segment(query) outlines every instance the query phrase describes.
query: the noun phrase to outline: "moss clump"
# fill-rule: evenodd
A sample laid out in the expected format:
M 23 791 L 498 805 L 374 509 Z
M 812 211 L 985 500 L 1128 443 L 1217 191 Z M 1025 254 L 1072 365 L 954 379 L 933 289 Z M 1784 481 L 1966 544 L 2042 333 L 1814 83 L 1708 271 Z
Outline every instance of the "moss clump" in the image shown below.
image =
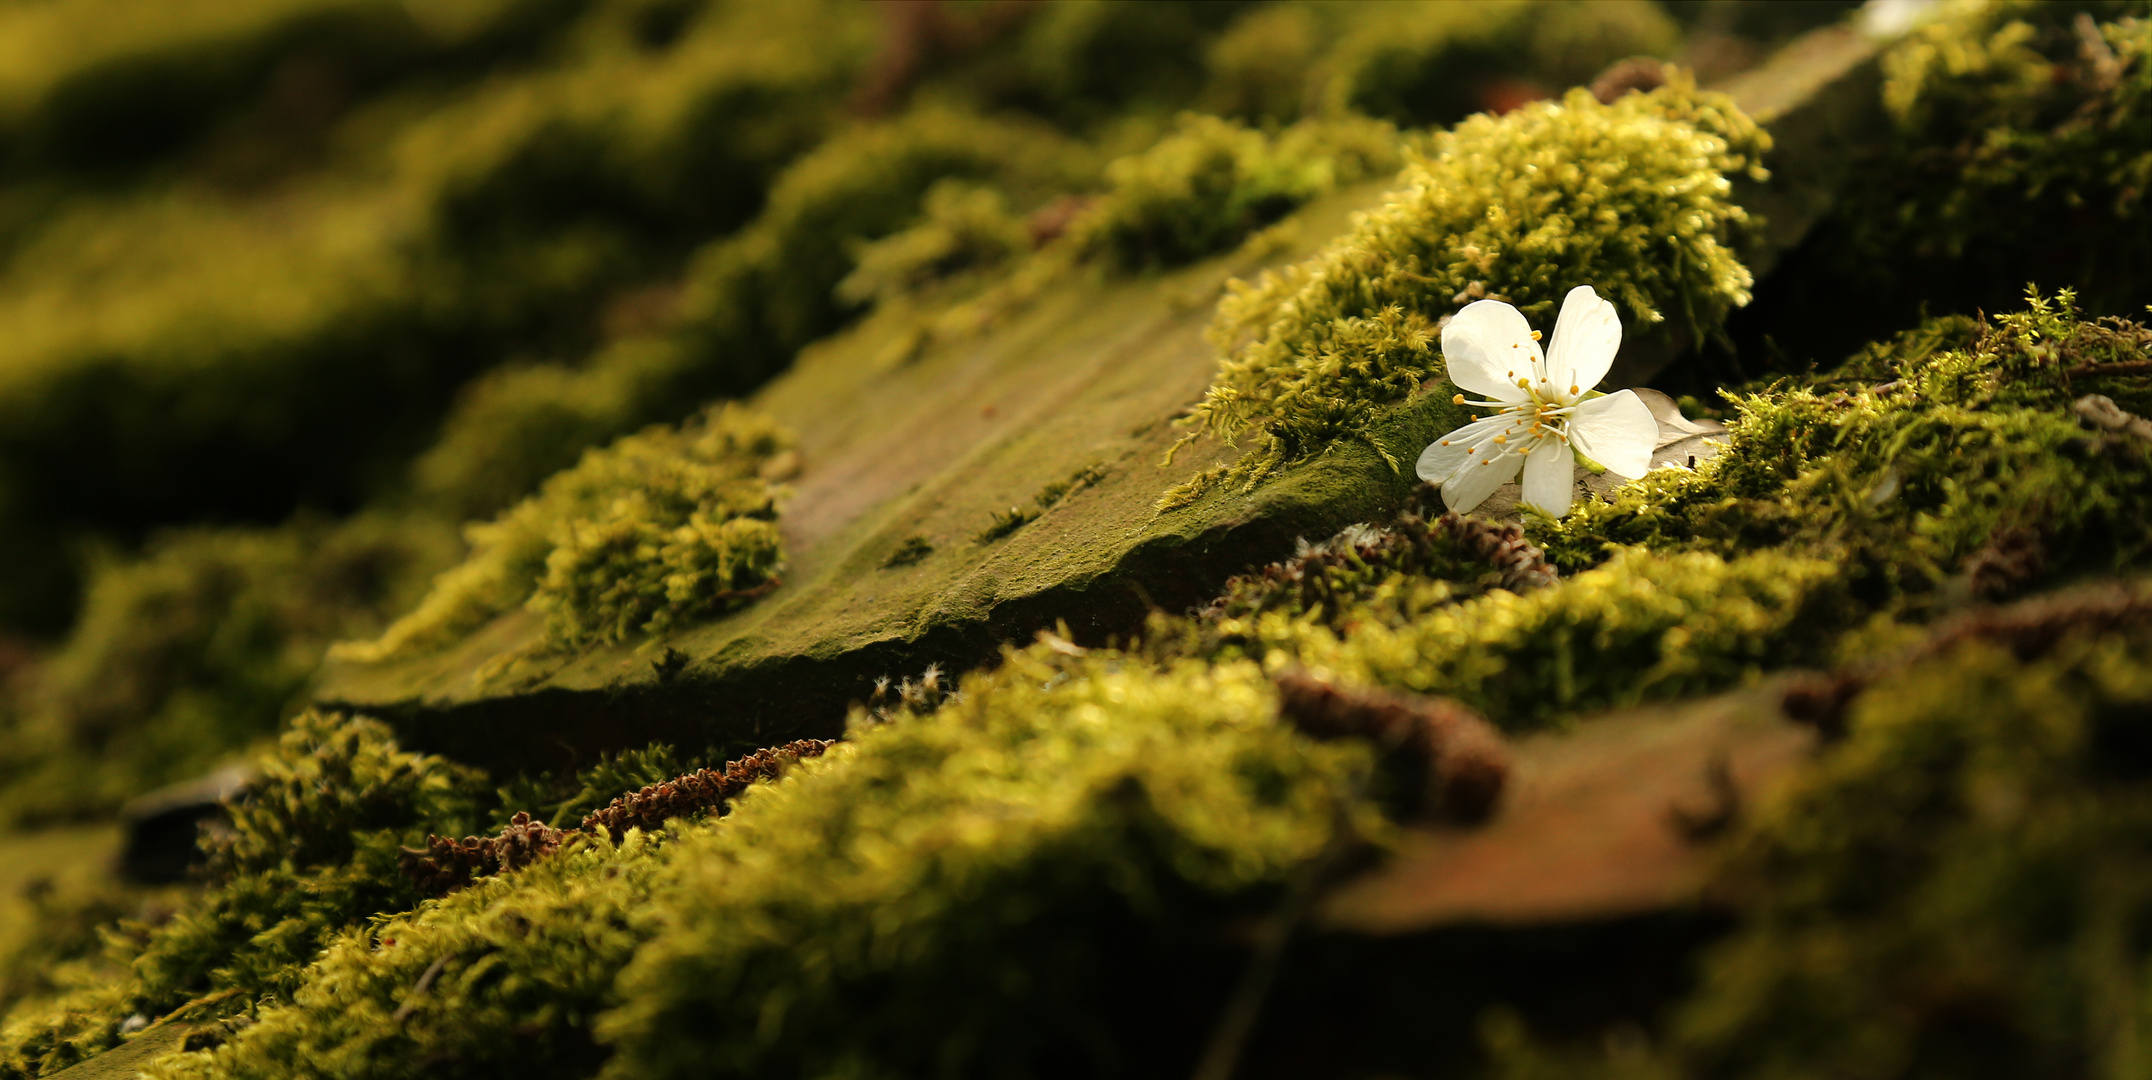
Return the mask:
M 1748 215 L 1729 199 L 1732 174 L 1755 174 L 1769 138 L 1722 95 L 1698 91 L 1679 75 L 1667 86 L 1602 105 L 1581 91 L 1499 117 L 1477 116 L 1436 137 L 1429 151 L 1411 156 L 1400 191 L 1309 262 L 1237 286 L 1222 304 L 1212 333 L 1228 354 L 1192 421 L 1224 440 L 1257 429 L 1263 443 L 1230 473 L 1251 483 L 1286 461 L 1319 452 L 1338 439 L 1364 436 L 1379 407 L 1408 398 L 1437 369 L 1434 345 L 1441 316 L 1480 296 L 1505 298 L 1544 322 L 1565 290 L 1587 282 L 1620 307 L 1633 334 L 1674 315 L 1689 334 L 1706 333 L 1749 297 L 1750 277 L 1731 247 Z M 1215 476 L 1168 494 L 1166 507 L 1193 499 Z
M 162 536 L 138 559 L 112 561 L 93 572 L 81 619 L 66 642 L 39 666 L 37 680 L 0 729 L 0 820 L 34 821 L 106 812 L 152 788 L 198 776 L 252 743 L 270 738 L 296 705 L 325 648 L 336 639 L 377 631 L 392 613 L 409 605 L 429 575 L 455 558 L 453 530 L 428 519 L 367 514 L 336 525 L 305 519 L 277 529 L 199 529 Z
M 990 270 L 1032 249 L 1034 238 L 1024 219 L 1009 209 L 1006 196 L 998 188 L 960 180 L 942 180 L 929 189 L 923 201 L 920 222 L 856 249 L 856 268 L 837 285 L 837 296 L 852 304 L 884 303 L 922 291 L 930 285 Z
M 1555 583 L 1558 577 L 1518 527 L 1445 514 L 1428 518 L 1428 504 L 1439 498 L 1431 486 L 1422 486 L 1395 520 L 1382 527 L 1355 525 L 1322 543 L 1302 546 L 1294 558 L 1228 581 L 1222 595 L 1201 613 L 1204 621 L 1247 620 L 1269 610 L 1297 618 L 1311 613 L 1333 627 L 1376 613 L 1406 617 L 1419 605 L 1398 603 L 1405 593 L 1435 587 L 1446 600 L 1460 600 L 1492 587 L 1521 594 Z
M 928 190 L 951 179 L 993 182 L 1014 206 L 1029 206 L 1090 176 L 1098 166 L 1081 146 L 1041 125 L 985 118 L 954 109 L 925 106 L 893 121 L 863 125 L 839 134 L 793 165 L 773 186 L 764 212 L 742 232 L 707 246 L 695 256 L 684 283 L 676 339 L 683 350 L 679 390 L 699 396 L 744 392 L 784 366 L 801 346 L 839 327 L 858 308 L 834 292 L 854 269 L 858 243 L 885 236 L 913 222 Z
M 1397 170 L 1407 143 L 1390 124 L 1358 117 L 1304 121 L 1275 132 L 1265 132 L 1213 116 L 1183 114 L 1172 131 L 1146 151 L 1114 161 L 1106 170 L 1107 188 L 1070 228 L 1071 240 L 1082 255 L 1105 258 L 1119 270 L 1177 266 L 1229 248 L 1253 232 L 1335 187 Z
M 2132 323 L 2084 320 L 2068 295 L 2049 301 L 2034 294 L 2025 309 L 1984 323 L 1946 318 L 1866 351 L 1837 373 L 1736 397 L 1726 452 L 1694 471 L 1660 470 L 1625 488 L 1612 503 L 1584 505 L 1563 522 L 1534 524 L 1533 532 L 1557 563 L 1573 568 L 1597 561 L 1610 543 L 1727 553 L 1775 544 L 1829 552 L 1851 565 L 1871 595 L 1930 591 L 1961 570 L 1991 542 L 2018 529 L 2036 538 L 2048 576 L 2127 565 L 2152 544 L 2138 507 L 2152 490 L 2147 446 L 2140 441 L 2090 434 L 2069 410 L 2077 396 L 2098 391 L 2137 403 L 2146 397 L 2146 377 L 2134 370 L 2152 333 Z
M 1905 243 L 1928 255 L 1959 256 L 1974 242 L 1990 245 L 2021 230 L 2050 235 L 2053 223 L 2089 212 L 2104 222 L 2121 222 L 2129 237 L 2144 237 L 2143 197 L 2152 180 L 2152 26 L 2142 5 L 2001 2 L 1958 5 L 1916 29 L 1885 56 L 1885 101 L 1899 129 L 1906 160 L 1881 171 L 1891 182 L 1877 205 L 1892 210 L 1875 242 L 1880 249 Z M 2143 271 L 2142 260 L 2130 260 L 2104 273 Z
M 422 842 L 429 833 L 471 831 L 480 821 L 483 785 L 478 775 L 437 758 L 406 753 L 377 722 L 309 714 L 298 717 L 275 751 L 258 761 L 258 775 L 231 807 L 231 830 L 211 845 L 212 889 L 155 927 L 123 923 L 114 947 L 132 967 L 132 978 L 111 980 L 8 1019 L 0 1060 L 27 1077 L 118 1042 L 120 1021 L 132 1012 L 159 1018 L 192 999 L 210 997 L 208 1011 L 230 1013 L 259 997 L 289 994 L 304 967 L 332 935 L 376 913 L 408 909 L 420 896 L 396 871 L 399 847 Z
M 1454 697 L 1510 730 L 1537 728 L 1581 712 L 1717 690 L 1760 671 L 1827 659 L 1829 641 L 1861 618 L 1837 563 L 1767 550 L 1729 561 L 1707 554 L 1661 555 L 1629 549 L 1602 566 L 1525 596 L 1499 588 L 1455 602 L 1457 592 L 1445 580 L 1407 579 L 1336 617 L 1342 630 L 1275 610 L 1245 621 L 1221 620 L 1218 632 L 1265 656 L 1266 665 L 1296 663 L 1333 672 L 1346 680 Z
M 235 1040 L 213 1050 L 167 1056 L 147 1071 L 161 1080 L 225 1077 L 407 1077 L 425 1075 L 587 1077 L 605 1057 L 590 1037 L 591 1018 L 614 1003 L 613 978 L 648 932 L 643 911 L 661 861 L 654 840 L 635 831 L 617 847 L 606 837 L 589 838 L 513 874 L 486 878 L 443 900 L 426 902 L 413 912 L 345 931 L 328 944 L 285 1006 L 265 1009 Z
M 677 429 L 655 428 L 586 454 L 577 466 L 548 480 L 538 493 L 489 523 L 471 527 L 472 556 L 440 577 L 425 600 L 373 642 L 339 646 L 340 655 L 372 661 L 439 646 L 507 611 L 526 605 L 546 618 L 548 645 L 565 649 L 620 642 L 749 602 L 772 586 L 782 565 L 782 545 L 774 524 L 777 487 L 762 474 L 787 447 L 790 438 L 770 422 L 738 406 L 724 405 Z
M 1002 673 L 967 683 L 961 700 L 933 714 L 859 732 L 856 742 L 743 801 L 723 825 L 684 842 L 658 894 L 659 932 L 621 979 L 624 1006 L 603 1028 L 620 1049 L 607 1075 L 665 1077 L 714 1072 L 901 1075 L 936 1070 L 978 1075 L 1028 1071 L 1084 1045 L 1113 1053 L 1098 1036 L 1189 989 L 1214 958 L 1203 934 L 1186 932 L 1273 890 L 1327 844 L 1365 758 L 1355 746 L 1312 746 L 1275 722 L 1272 690 L 1251 665 L 1181 666 L 1162 673 L 1095 660 L 1049 663 L 1045 649 L 1010 656 Z

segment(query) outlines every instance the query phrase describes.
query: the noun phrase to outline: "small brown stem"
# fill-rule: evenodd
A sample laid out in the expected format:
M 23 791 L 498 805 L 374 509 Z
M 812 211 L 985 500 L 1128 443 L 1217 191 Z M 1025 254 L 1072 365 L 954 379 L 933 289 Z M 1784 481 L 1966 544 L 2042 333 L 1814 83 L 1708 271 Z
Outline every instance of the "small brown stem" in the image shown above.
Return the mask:
M 2152 360 L 2139 360 L 2108 363 L 2090 363 L 2073 366 L 2065 371 L 2065 377 L 2073 378 L 2146 373 L 2152 371 Z
M 449 954 L 443 954 L 435 959 L 418 979 L 411 992 L 392 1015 L 392 1023 L 401 1024 L 414 1012 L 419 999 L 425 995 L 450 959 Z

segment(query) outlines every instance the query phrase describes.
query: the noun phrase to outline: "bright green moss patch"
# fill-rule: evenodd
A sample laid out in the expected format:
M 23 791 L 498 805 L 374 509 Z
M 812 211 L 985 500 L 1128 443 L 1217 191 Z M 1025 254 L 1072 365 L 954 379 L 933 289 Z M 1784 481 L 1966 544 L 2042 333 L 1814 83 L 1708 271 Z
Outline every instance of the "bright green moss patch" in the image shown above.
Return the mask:
M 545 617 L 550 645 L 569 648 L 623 641 L 749 602 L 773 584 L 782 564 L 782 546 L 774 522 L 778 488 L 762 474 L 789 445 L 789 437 L 770 422 L 737 406 L 725 405 L 677 429 L 657 427 L 587 454 L 577 466 L 548 480 L 539 492 L 489 523 L 472 527 L 473 554 L 464 564 L 442 575 L 424 601 L 374 642 L 341 646 L 345 655 L 374 660 L 440 646 L 501 614 L 524 604 Z
M 2138 508 L 2152 491 L 2152 445 L 2089 432 L 2069 410 L 2078 396 L 2099 391 L 2135 402 L 2145 398 L 2146 375 L 2114 365 L 2142 362 L 2148 332 L 2132 323 L 2084 320 L 2066 294 L 2057 301 L 2031 297 L 2028 308 L 1985 323 L 1944 319 L 1863 353 L 1836 374 L 1737 397 L 1726 451 L 1694 472 L 1661 469 L 1624 489 L 1613 503 L 1586 504 L 1562 522 L 1534 524 L 1533 532 L 1558 564 L 1573 567 L 1595 563 L 1608 543 L 1730 552 L 1781 544 L 1835 552 L 1873 592 L 1926 591 L 1966 569 L 1970 560 L 1998 538 L 2017 530 L 2033 538 L 2039 563 L 1999 588 L 2019 588 L 2056 573 L 2114 568 L 2137 559 L 2152 543 Z
M 1313 260 L 1237 287 L 1221 305 L 1213 336 L 1227 351 L 1216 380 L 1192 420 L 1228 441 L 1255 430 L 1263 444 L 1232 470 L 1232 478 L 1253 482 L 1287 461 L 1320 452 L 1337 439 L 1363 437 L 1379 407 L 1406 399 L 1439 368 L 1435 348 L 1440 318 L 1478 297 L 1502 297 L 1544 324 L 1568 289 L 1589 283 L 1620 308 L 1632 336 L 1672 317 L 1691 336 L 1706 333 L 1749 297 L 1750 277 L 1732 246 L 1748 215 L 1728 198 L 1733 174 L 1762 174 L 1757 162 L 1770 140 L 1728 100 L 1680 81 L 1603 106 L 1581 91 L 1504 115 L 1472 117 L 1411 158 L 1400 192 Z M 1166 496 L 1167 507 L 1195 498 L 1214 477 Z
M 618 849 L 598 838 L 403 914 L 337 932 L 291 989 L 255 1010 L 255 1022 L 213 1051 L 167 1057 L 151 1073 L 161 1077 L 403 1077 L 426 1071 L 586 1078 L 611 1054 L 607 1076 L 706 1075 L 711 1072 L 910 1075 L 939 1066 L 970 1074 L 1039 1068 L 1081 1045 L 1102 1064 L 1117 1060 L 1111 1034 L 1147 1030 L 1160 1009 L 1185 1013 L 1183 994 L 1223 995 L 1240 953 L 1215 935 L 1225 921 L 1265 912 L 1299 870 L 1343 830 L 1380 829 L 1357 795 L 1368 760 L 1359 746 L 1309 743 L 1276 721 L 1271 685 L 1252 664 L 1168 666 L 1069 657 L 1042 647 L 1016 654 L 931 715 L 902 710 L 890 724 L 860 718 L 852 741 L 737 800 L 729 816 L 654 837 L 631 833 Z M 249 819 L 241 831 L 268 841 L 305 829 L 263 829 Z

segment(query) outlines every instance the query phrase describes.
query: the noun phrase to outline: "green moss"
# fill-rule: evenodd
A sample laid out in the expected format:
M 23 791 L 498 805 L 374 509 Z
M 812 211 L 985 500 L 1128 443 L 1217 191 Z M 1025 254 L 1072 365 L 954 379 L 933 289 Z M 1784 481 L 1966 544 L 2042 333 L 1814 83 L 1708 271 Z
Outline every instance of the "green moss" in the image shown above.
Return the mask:
M 1248 664 L 1154 672 L 1107 662 L 1048 662 L 1045 649 L 1010 656 L 1002 674 L 966 683 L 961 700 L 930 715 L 858 732 L 856 742 L 743 801 L 723 824 L 686 841 L 659 890 L 659 932 L 621 979 L 624 1006 L 603 1028 L 620 1049 L 607 1075 L 664 1077 L 712 1072 L 897 1075 L 940 1070 L 973 1074 L 1025 1071 L 1082 1045 L 1113 1053 L 1099 1038 L 1109 1017 L 1142 1015 L 1113 1002 L 1167 1000 L 1203 966 L 1204 936 L 1183 933 L 1274 889 L 1327 842 L 1362 758 L 1356 747 L 1310 746 L 1275 722 L 1269 684 Z
M 147 1072 L 160 1080 L 218 1077 L 407 1077 L 421 1075 L 504 1075 L 569 1078 L 590 1076 L 604 1056 L 589 1035 L 593 1016 L 614 1003 L 613 978 L 648 932 L 646 912 L 652 881 L 663 865 L 653 839 L 632 831 L 619 847 L 598 836 L 513 874 L 487 878 L 443 900 L 429 901 L 410 913 L 346 931 L 329 943 L 285 1007 L 267 1009 L 234 1040 L 214 1050 L 167 1056 Z
M 164 536 L 138 559 L 113 560 L 94 572 L 82 616 L 68 640 L 41 665 L 38 680 L 0 727 L 0 817 L 31 820 L 103 813 L 152 788 L 198 776 L 251 744 L 268 739 L 296 706 L 324 651 L 333 640 L 376 631 L 417 597 L 426 577 L 453 559 L 453 532 L 426 519 L 369 515 L 335 525 L 307 519 L 277 529 L 201 529 Z
M 859 125 L 836 136 L 794 165 L 774 184 L 762 216 L 739 234 L 708 246 L 696 255 L 684 285 L 678 334 L 684 353 L 686 387 L 695 393 L 738 392 L 755 385 L 787 363 L 798 348 L 838 327 L 856 309 L 833 292 L 854 268 L 855 245 L 890 234 L 913 221 L 929 188 L 953 179 L 992 180 L 1014 206 L 1028 206 L 1086 176 L 1096 167 L 1078 145 L 1036 124 L 986 118 L 945 107 L 924 106 L 892 121 Z
M 2078 395 L 2100 391 L 2134 401 L 2145 394 L 2142 373 L 2101 374 L 2101 366 L 2140 360 L 2147 331 L 2131 323 L 2084 320 L 2067 294 L 2053 301 L 2031 295 L 2027 308 L 1986 323 L 1942 319 L 1863 353 L 1834 375 L 1784 382 L 1759 393 L 1729 397 L 1736 409 L 1725 452 L 1695 471 L 1660 470 L 1623 489 L 1612 502 L 1586 504 L 1560 523 L 1534 523 L 1532 532 L 1563 567 L 1590 565 L 1609 543 L 1730 553 L 1769 544 L 1833 551 L 1882 595 L 1932 590 L 2003 533 L 2018 529 L 2037 536 L 2040 565 L 2012 585 L 2024 588 L 2047 576 L 2127 565 L 2152 544 L 2137 508 L 2152 489 L 2143 443 L 2089 436 L 2068 409 Z
M 211 845 L 212 889 L 167 920 L 153 925 L 122 922 L 112 940 L 116 957 L 132 967 L 131 978 L 110 979 L 9 1017 L 0 1046 L 0 1063 L 20 1071 L 0 1075 L 34 1076 L 119 1041 L 119 1023 L 132 1012 L 155 1018 L 199 997 L 210 1012 L 231 1013 L 257 998 L 288 995 L 303 968 L 331 936 L 377 912 L 406 910 L 420 897 L 396 870 L 400 846 L 421 843 L 430 832 L 462 835 L 478 826 L 483 778 L 437 758 L 406 753 L 378 722 L 308 714 L 298 717 L 275 751 L 259 759 L 256 778 L 231 806 L 231 830 Z
M 1175 266 L 1228 249 L 1256 230 L 1336 187 L 1397 170 L 1407 142 L 1388 124 L 1359 117 L 1304 121 L 1275 132 L 1260 131 L 1217 117 L 1184 113 L 1171 132 L 1146 151 L 1114 161 L 1106 170 L 1107 188 L 1071 228 L 1071 240 L 1081 254 L 1105 258 L 1122 270 Z
M 789 437 L 763 417 L 727 404 L 678 429 L 655 428 L 586 454 L 579 465 L 548 480 L 540 491 L 492 521 L 471 527 L 472 554 L 466 562 L 442 575 L 424 601 L 374 641 L 339 646 L 341 655 L 374 660 L 438 647 L 523 604 L 545 617 L 551 647 L 576 648 L 661 632 L 682 620 L 713 614 L 752 600 L 771 585 L 782 566 L 782 546 L 773 522 L 778 489 L 762 473 L 789 446 Z
M 919 223 L 857 248 L 857 267 L 837 285 L 837 297 L 852 304 L 885 302 L 915 293 L 928 285 L 971 272 L 990 270 L 1031 249 L 1033 240 L 1023 218 L 1011 212 L 1000 189 L 959 180 L 942 180 L 926 191 Z
M 1040 516 L 1040 511 L 1014 506 L 995 512 L 988 525 L 974 536 L 974 543 L 984 545 L 1006 537 Z
M 1606 65 L 1631 55 L 1672 56 L 1680 33 L 1658 4 L 1626 2 L 1511 3 L 1460 5 L 1434 3 L 1352 5 L 1368 9 L 1348 16 L 1335 41 L 1312 66 L 1306 94 L 1331 113 L 1350 110 L 1413 124 L 1448 124 L 1484 109 L 1499 109 L 1523 97 L 1539 96 L 1588 82 Z
M 1610 63 L 1632 55 L 1672 56 L 1681 35 L 1660 5 L 1638 2 L 1500 2 L 1465 5 L 1403 0 L 1380 4 L 1276 3 L 1252 9 L 1217 39 L 1209 49 L 1204 105 L 1224 115 L 1285 122 L 1304 115 L 1364 114 L 1411 126 L 1448 125 L 1481 110 L 1499 110 L 1568 86 L 1585 84 Z
M 1401 579 L 1372 590 L 1368 599 L 1332 617 L 1339 630 L 1312 616 L 1295 618 L 1281 610 L 1217 624 L 1224 641 L 1264 657 L 1265 666 L 1304 665 L 1353 681 L 1456 697 L 1511 730 L 1542 727 L 1587 711 L 1714 691 L 1762 671 L 1827 659 L 1827 643 L 1862 617 L 1835 562 L 1769 551 L 1726 560 L 1708 554 L 1662 555 L 1630 549 L 1598 568 L 1524 595 L 1500 589 L 1477 594 L 1439 579 Z
M 1213 333 L 1228 355 L 1192 422 L 1228 441 L 1254 429 L 1263 441 L 1230 474 L 1253 483 L 1282 463 L 1317 453 L 1339 439 L 1363 437 L 1379 408 L 1410 397 L 1438 368 L 1434 346 L 1440 317 L 1479 296 L 1502 297 L 1544 322 L 1567 289 L 1590 283 L 1620 308 L 1633 336 L 1672 316 L 1691 334 L 1707 333 L 1749 296 L 1750 277 L 1729 246 L 1748 218 L 1729 198 L 1731 174 L 1753 173 L 1769 138 L 1726 99 L 1678 79 L 1666 87 L 1601 105 L 1583 92 L 1497 117 L 1478 116 L 1441 135 L 1405 169 L 1403 189 L 1311 261 L 1236 287 L 1221 305 Z M 1217 476 L 1169 494 L 1162 506 L 1185 504 Z
M 2131 236 L 2144 236 L 2142 202 L 2152 171 L 2152 29 L 2143 4 L 2003 2 L 1953 7 L 1919 27 L 1885 56 L 1885 101 L 1900 131 L 1903 158 L 1883 165 L 1892 183 L 1880 195 L 1878 249 L 1906 243 L 1925 253 L 1958 257 L 1970 243 L 1993 244 L 2000 237 L 2047 230 L 2058 215 L 2078 210 L 2123 223 Z M 2141 263 L 2106 271 L 2142 272 Z
M 1503 1077 L 1668 1077 L 2126 1075 L 2144 1060 L 2146 943 L 2137 929 L 2152 911 L 2140 854 L 2152 830 L 2148 717 L 2152 717 L 2151 642 L 2142 626 L 2071 631 L 2059 632 L 2037 649 L 1970 639 L 1885 675 L 1853 700 L 1848 734 L 1769 800 L 1755 807 L 1730 847 L 1717 888 L 1744 913 L 1737 931 L 1706 953 L 1702 979 L 1654 1046 L 1638 1040 L 1606 1054 L 1532 1046 L 1515 1031 L 1502 1032 Z M 2142 583 L 2112 586 L 2141 598 Z

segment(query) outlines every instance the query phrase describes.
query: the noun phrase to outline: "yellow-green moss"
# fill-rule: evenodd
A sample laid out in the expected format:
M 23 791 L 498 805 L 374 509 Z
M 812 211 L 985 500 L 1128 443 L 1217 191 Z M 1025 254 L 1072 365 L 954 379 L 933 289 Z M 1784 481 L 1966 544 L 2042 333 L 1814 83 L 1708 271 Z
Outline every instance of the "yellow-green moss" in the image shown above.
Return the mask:
M 1946 318 L 1868 350 L 1832 375 L 1782 383 L 1758 393 L 1736 396 L 1726 452 L 1694 471 L 1662 469 L 1623 489 L 1612 503 L 1587 503 L 1562 522 L 1534 522 L 1532 532 L 1563 566 L 1590 565 L 1610 543 L 1731 552 L 1782 544 L 1835 552 L 1868 592 L 1924 591 L 1963 571 L 1969 558 L 2006 530 L 2037 536 L 2041 563 L 2014 585 L 2027 587 L 2044 576 L 2127 565 L 2152 547 L 2139 507 L 2152 489 L 2151 448 L 2137 440 L 2092 437 L 2069 410 L 2079 395 L 2101 391 L 2143 408 L 2146 375 L 2101 366 L 2142 360 L 2152 332 L 2130 322 L 2085 320 L 2067 293 L 2054 301 L 2031 295 L 2027 308 L 1984 323 Z
M 718 613 L 759 596 L 782 569 L 782 545 L 774 524 L 778 487 L 763 474 L 789 444 L 789 435 L 758 415 L 728 403 L 677 429 L 657 427 L 586 454 L 578 465 L 549 479 L 539 492 L 493 520 L 470 529 L 473 552 L 463 564 L 443 574 L 425 599 L 375 641 L 338 646 L 341 655 L 374 660 L 437 647 L 523 604 L 545 616 L 550 645 L 573 648 L 661 632 L 682 620 Z
M 591 1076 L 605 1056 L 590 1036 L 595 1015 L 614 1003 L 613 978 L 648 932 L 646 911 L 653 879 L 663 864 L 655 841 L 633 830 L 617 848 L 604 836 L 590 838 L 512 875 L 485 878 L 446 899 L 427 901 L 413 912 L 344 931 L 327 944 L 285 1006 L 267 1009 L 234 1040 L 213 1050 L 171 1055 L 153 1065 L 146 1075 L 163 1080 L 203 1078 L 398 1077 L 450 1074 L 571 1078 Z
M 1876 680 L 1852 702 L 1847 734 L 1769 799 L 1750 808 L 1725 857 L 1715 890 L 1742 912 L 1735 931 L 1705 953 L 1701 978 L 1654 1041 L 1635 1036 L 1602 1050 L 1533 1042 L 1513 1024 L 1496 1027 L 1496 1075 L 1505 1080 L 1743 1078 L 1809 1076 L 2005 1078 L 2033 1075 L 2130 1076 L 2144 1063 L 2147 944 L 2139 929 L 2152 911 L 2141 855 L 2152 834 L 2152 641 L 2142 627 L 2101 630 L 2088 626 L 2024 655 L 1976 637 Z M 2109 586 L 2143 595 L 2142 581 Z
M 1286 121 L 1305 115 L 1365 114 L 1412 126 L 1450 124 L 1472 113 L 1586 83 L 1611 62 L 1633 55 L 1672 56 L 1681 34 L 1659 4 L 1619 0 L 1453 4 L 1434 0 L 1398 0 L 1381 4 L 1281 3 L 1259 6 L 1235 22 L 1210 47 L 1204 105 L 1225 115 Z
M 1499 117 L 1475 116 L 1443 135 L 1400 176 L 1405 187 L 1310 261 L 1235 287 L 1220 307 L 1213 336 L 1227 352 L 1218 376 L 1192 420 L 1228 441 L 1254 429 L 1263 443 L 1231 472 L 1234 479 L 1258 480 L 1281 463 L 1319 452 L 1338 439 L 1361 436 L 1380 407 L 1408 398 L 1438 368 L 1435 346 L 1440 318 L 1478 297 L 1501 297 L 1544 322 L 1567 289 L 1590 283 L 1620 308 L 1632 337 L 1671 317 L 1690 334 L 1706 333 L 1749 297 L 1750 276 L 1730 246 L 1748 215 L 1729 199 L 1732 174 L 1755 173 L 1769 138 L 1722 95 L 1698 91 L 1679 76 L 1669 86 L 1602 105 L 1581 91 Z M 1216 476 L 1167 495 L 1167 506 L 1191 500 Z
M 2144 236 L 2143 200 L 2152 178 L 2152 7 L 2140 3 L 2045 3 L 2005 0 L 1950 5 L 1885 55 L 1885 99 L 1904 144 L 1898 159 L 1880 165 L 1893 182 L 1878 193 L 1895 200 L 1876 209 L 1887 215 L 1875 245 L 1909 244 L 1928 254 L 1959 256 L 1969 244 L 2052 229 L 2053 216 L 2079 210 L 2127 223 L 2131 236 Z M 2143 274 L 2141 262 L 2102 267 L 2105 273 Z
M 1214 116 L 1183 114 L 1172 131 L 1146 151 L 1114 161 L 1106 170 L 1107 188 L 1071 227 L 1071 241 L 1082 255 L 1104 257 L 1121 270 L 1178 265 L 1230 248 L 1255 230 L 1335 187 L 1396 170 L 1409 143 L 1390 124 L 1350 115 L 1338 119 L 1304 121 L 1275 132 L 1265 132 Z
M 1180 934 L 1275 888 L 1326 844 L 1364 760 L 1356 747 L 1310 745 L 1277 723 L 1269 684 L 1251 665 L 1183 666 L 1161 673 L 1111 662 L 1050 661 L 1047 650 L 1010 655 L 1001 674 L 967 681 L 960 701 L 933 714 L 859 732 L 856 741 L 743 802 L 723 824 L 687 840 L 658 891 L 658 933 L 621 979 L 623 1007 L 602 1029 L 620 1048 L 606 1075 L 662 1077 L 727 1073 L 832 1075 L 1009 1074 L 1091 1045 L 1115 999 L 1168 995 L 1206 949 L 1203 936 Z
M 337 639 L 376 631 L 418 597 L 428 577 L 454 559 L 454 530 L 430 519 L 376 514 L 335 524 L 306 519 L 275 529 L 198 529 L 161 537 L 140 558 L 111 560 L 93 573 L 81 617 L 65 644 L 42 663 L 36 683 L 0 724 L 0 819 L 51 819 L 109 812 L 127 799 L 159 786 L 196 777 L 252 743 L 268 739 L 295 708 L 326 647 Z
M 120 1021 L 136 1011 L 154 1019 L 201 995 L 219 995 L 214 1012 L 234 1013 L 259 997 L 289 994 L 303 968 L 330 936 L 376 913 L 408 909 L 420 895 L 396 870 L 400 846 L 421 843 L 430 832 L 461 836 L 479 827 L 484 788 L 478 774 L 434 757 L 407 753 L 378 722 L 306 713 L 296 720 L 275 751 L 262 756 L 246 792 L 231 804 L 231 830 L 211 845 L 212 889 L 163 922 L 153 925 L 120 923 L 111 943 L 132 973 L 10 1015 L 0 1047 L 1 1077 L 34 1076 L 118 1041 Z

